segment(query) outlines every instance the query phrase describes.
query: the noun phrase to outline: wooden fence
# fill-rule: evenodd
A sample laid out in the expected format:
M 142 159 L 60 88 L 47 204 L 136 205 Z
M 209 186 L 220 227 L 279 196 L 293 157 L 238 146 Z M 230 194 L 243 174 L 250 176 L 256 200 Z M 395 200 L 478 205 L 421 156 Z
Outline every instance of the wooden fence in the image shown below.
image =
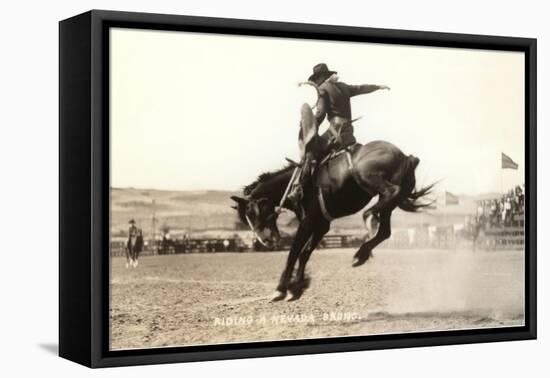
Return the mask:
M 494 228 L 486 230 L 480 236 L 477 242 L 478 246 L 483 249 L 493 250 L 512 249 L 523 249 L 525 241 L 524 238 L 524 227 L 510 227 L 508 228 Z
M 184 240 L 180 239 L 167 242 L 159 241 L 154 242 L 146 240 L 144 249 L 139 255 L 153 255 L 191 253 L 230 252 L 266 252 L 275 250 L 274 247 L 265 247 L 261 243 L 254 241 L 251 246 L 246 244 L 239 238 L 190 238 Z M 324 238 L 318 248 L 344 248 L 357 247 L 361 244 L 363 239 L 359 237 L 351 235 L 329 235 Z M 125 256 L 126 242 L 119 240 L 111 242 L 111 256 Z M 282 237 L 276 249 L 279 250 L 286 250 L 290 249 L 293 237 Z

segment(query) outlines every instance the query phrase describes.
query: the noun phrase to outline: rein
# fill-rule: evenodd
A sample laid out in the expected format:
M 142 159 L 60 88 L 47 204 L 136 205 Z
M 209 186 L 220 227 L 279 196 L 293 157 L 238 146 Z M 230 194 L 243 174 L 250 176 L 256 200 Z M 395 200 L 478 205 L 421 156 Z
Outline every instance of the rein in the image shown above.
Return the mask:
M 248 216 L 249 215 L 245 215 L 248 225 L 256 238 L 264 247 L 268 247 L 266 243 L 263 240 L 256 232 L 250 219 Z
M 294 169 L 294 170 L 290 180 L 287 186 L 279 204 L 277 211 L 279 213 L 282 211 L 284 202 L 285 202 L 287 198 L 291 188 L 294 183 L 294 182 L 299 171 L 300 170 L 298 166 Z

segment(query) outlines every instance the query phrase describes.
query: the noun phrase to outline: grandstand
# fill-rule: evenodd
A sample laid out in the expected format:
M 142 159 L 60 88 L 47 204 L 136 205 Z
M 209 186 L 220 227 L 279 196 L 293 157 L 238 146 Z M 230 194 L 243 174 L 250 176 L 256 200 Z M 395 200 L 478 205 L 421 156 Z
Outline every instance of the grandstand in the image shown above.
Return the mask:
M 525 189 L 524 185 L 514 187 L 502 195 L 478 201 L 477 211 L 474 217 L 475 223 L 479 230 L 479 237 L 477 241 L 482 248 L 489 249 L 524 249 L 525 203 Z

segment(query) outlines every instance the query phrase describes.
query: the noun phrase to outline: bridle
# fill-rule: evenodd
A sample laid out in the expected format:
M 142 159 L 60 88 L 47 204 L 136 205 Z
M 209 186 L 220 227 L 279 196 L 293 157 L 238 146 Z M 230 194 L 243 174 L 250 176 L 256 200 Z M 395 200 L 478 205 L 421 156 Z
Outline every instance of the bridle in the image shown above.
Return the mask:
M 259 236 L 249 216 L 245 213 L 244 215 L 248 225 L 250 229 L 253 233 L 255 237 L 263 246 L 268 247 L 269 247 L 265 241 Z M 279 213 L 275 212 L 274 213 L 269 215 L 266 219 L 267 220 L 271 220 L 272 217 L 277 217 Z
M 264 247 L 268 247 L 267 245 L 259 235 L 257 234 L 255 229 L 248 215 L 245 214 L 245 217 L 247 221 L 248 225 L 256 238 Z

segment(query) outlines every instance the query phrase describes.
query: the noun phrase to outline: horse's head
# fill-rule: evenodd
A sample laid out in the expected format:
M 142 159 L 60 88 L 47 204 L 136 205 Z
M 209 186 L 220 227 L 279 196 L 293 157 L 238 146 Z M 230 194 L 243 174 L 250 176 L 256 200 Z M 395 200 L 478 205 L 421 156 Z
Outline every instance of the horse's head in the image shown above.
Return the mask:
M 238 204 L 234 207 L 237 211 L 241 222 L 249 226 L 254 233 L 258 241 L 266 247 L 271 247 L 278 243 L 280 239 L 280 235 L 277 224 L 278 214 L 275 209 L 275 205 L 267 198 L 244 198 L 233 196 L 231 198 Z

